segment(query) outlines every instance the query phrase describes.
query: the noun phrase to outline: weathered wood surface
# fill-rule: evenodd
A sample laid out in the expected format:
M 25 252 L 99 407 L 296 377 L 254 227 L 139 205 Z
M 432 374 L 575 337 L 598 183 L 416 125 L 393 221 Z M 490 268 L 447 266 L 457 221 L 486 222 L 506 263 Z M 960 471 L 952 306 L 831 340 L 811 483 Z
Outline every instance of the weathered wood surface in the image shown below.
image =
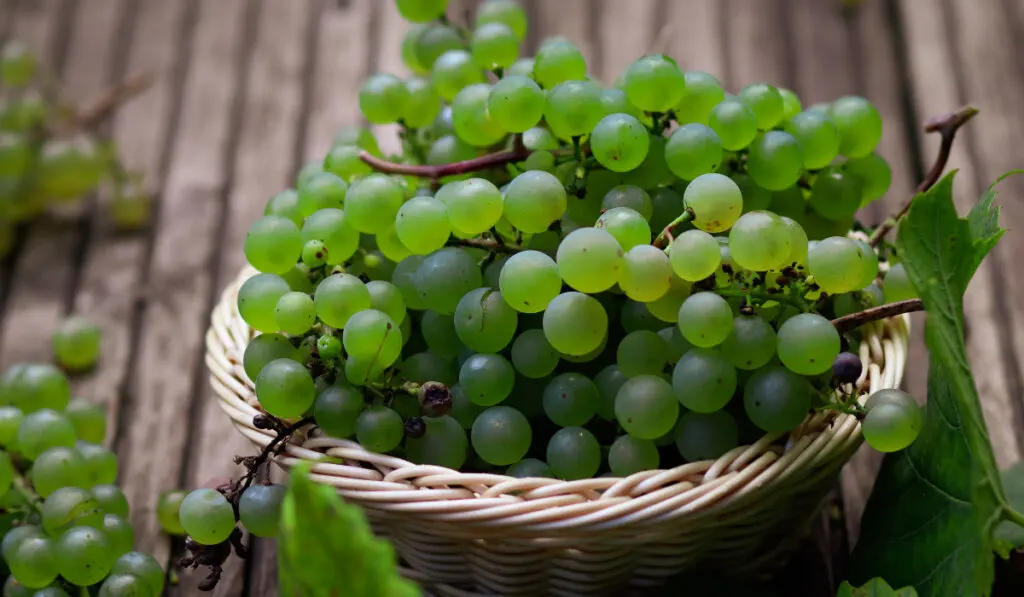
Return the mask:
M 76 381 L 76 392 L 109 406 L 114 445 L 122 459 L 122 482 L 133 507 L 139 547 L 168 562 L 180 547 L 159 533 L 152 508 L 158 491 L 182 485 L 197 485 L 232 473 L 231 455 L 249 451 L 210 399 L 202 357 L 202 339 L 211 306 L 242 263 L 241 238 L 270 195 L 289 184 L 300 165 L 323 154 L 338 127 L 361 122 L 355 92 L 359 79 L 376 70 L 407 75 L 398 48 L 406 27 L 389 0 L 106 0 L 0 0 L 0 37 L 22 38 L 62 77 L 69 95 L 82 102 L 129 74 L 153 72 L 157 83 L 118 113 L 108 127 L 130 167 L 144 169 L 155 200 L 153 220 L 144 234 L 117 235 L 93 197 L 78 208 L 38 221 L 21 231 L 16 251 L 0 265 L 0 365 L 47 357 L 49 331 L 69 311 L 85 312 L 105 327 L 103 362 L 93 376 Z M 874 224 L 906 199 L 937 148 L 937 138 L 920 133 L 921 120 L 970 102 L 983 110 L 954 149 L 951 165 L 962 170 L 956 186 L 965 207 L 1001 172 L 1021 165 L 1016 143 L 1024 134 L 1024 70 L 1024 2 L 965 0 L 864 0 L 856 10 L 845 11 L 837 0 L 523 0 L 534 21 L 525 46 L 531 52 L 545 36 L 565 35 L 584 49 L 594 75 L 610 83 L 635 56 L 650 51 L 668 52 L 685 68 L 716 72 L 732 91 L 749 82 L 764 81 L 797 89 L 807 104 L 850 92 L 866 95 L 878 105 L 887 122 L 880 150 L 894 167 L 891 195 L 864 211 L 863 220 Z M 1024 291 L 1016 262 L 1024 240 L 1012 232 L 979 272 L 967 300 L 968 344 L 998 460 L 1003 467 L 1021 458 L 1024 423 L 1024 303 L 1014 299 Z M 218 595 L 275 595 L 273 543 L 256 543 L 252 562 L 227 569 Z M 844 472 L 841 489 L 851 538 L 879 460 L 866 450 Z M 1024 181 L 1014 177 L 1002 184 L 1005 223 L 1013 230 L 1024 221 Z M 926 364 L 918 327 L 906 387 L 923 396 Z M 462 21 L 476 0 L 452 0 L 451 18 Z M 382 148 L 398 149 L 393 127 L 377 127 Z M 186 575 L 175 593 L 196 595 L 195 579 Z

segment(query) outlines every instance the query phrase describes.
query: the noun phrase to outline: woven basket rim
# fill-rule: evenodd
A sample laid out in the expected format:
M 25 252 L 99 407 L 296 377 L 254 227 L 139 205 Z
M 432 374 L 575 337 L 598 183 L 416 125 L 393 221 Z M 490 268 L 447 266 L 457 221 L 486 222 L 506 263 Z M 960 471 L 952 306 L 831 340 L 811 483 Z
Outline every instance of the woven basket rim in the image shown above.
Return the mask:
M 371 509 L 445 525 L 448 533 L 470 537 L 485 531 L 501 531 L 504 538 L 570 537 L 577 533 L 656 532 L 666 523 L 684 521 L 689 524 L 708 514 L 742 510 L 743 504 L 772 495 L 773 488 L 809 485 L 837 472 L 862 442 L 859 421 L 853 416 L 825 410 L 810 417 L 789 435 L 784 448 L 774 444 L 783 434 L 767 434 L 752 444 L 737 447 L 716 460 L 692 462 L 669 469 L 642 471 L 624 478 L 601 477 L 571 481 L 545 478 L 516 478 L 501 474 L 462 472 L 440 466 L 416 464 L 395 456 L 370 452 L 354 441 L 316 435 L 314 425 L 287 442 L 274 461 L 287 470 L 301 461 L 313 462 L 311 474 L 315 480 L 334 485 L 343 496 Z M 240 432 L 260 448 L 265 448 L 276 434 L 253 427 L 252 417 L 260 413 L 252 384 L 241 365 L 243 346 L 255 334 L 237 313 L 236 296 L 240 283 L 257 272 L 247 266 L 222 294 L 206 336 L 206 361 L 218 402 Z M 859 355 L 866 365 L 856 386 L 870 390 L 861 399 L 880 388 L 897 388 L 904 374 L 910 321 L 906 314 L 892 319 L 867 324 Z

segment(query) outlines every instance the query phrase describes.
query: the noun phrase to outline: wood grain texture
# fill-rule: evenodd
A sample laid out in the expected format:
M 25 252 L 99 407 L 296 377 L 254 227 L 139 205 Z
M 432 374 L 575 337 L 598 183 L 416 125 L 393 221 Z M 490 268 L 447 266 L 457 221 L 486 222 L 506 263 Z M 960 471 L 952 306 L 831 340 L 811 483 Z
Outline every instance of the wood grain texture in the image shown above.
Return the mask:
M 724 45 L 719 32 L 723 16 L 717 0 L 662 0 L 660 9 L 656 14 L 663 28 L 659 30 L 654 41 L 655 49 L 669 53 L 684 70 L 702 70 L 722 79 L 726 73 Z
M 778 86 L 791 86 L 791 66 L 785 45 L 786 29 L 779 26 L 786 23 L 784 7 L 780 0 L 764 0 L 753 2 L 746 0 L 721 0 L 717 5 L 719 12 L 720 25 L 719 33 L 725 59 L 721 73 L 721 78 L 728 91 L 735 93 L 748 84 L 763 82 Z
M 610 85 L 639 57 L 662 50 L 655 47 L 656 44 L 664 44 L 672 29 L 664 30 L 669 24 L 657 22 L 659 0 L 637 0 L 629 2 L 621 2 L 617 0 L 594 0 L 591 10 L 599 15 L 599 22 L 596 28 L 593 53 L 594 59 L 590 72 L 606 85 Z
M 169 561 L 168 541 L 160 532 L 154 510 L 141 504 L 153 504 L 158 494 L 181 484 L 185 447 L 192 431 L 191 408 L 201 365 L 202 342 L 212 296 L 211 261 L 215 247 L 229 164 L 232 118 L 243 61 L 247 3 L 241 0 L 198 3 L 200 12 L 191 51 L 181 122 L 178 128 L 166 185 L 144 292 L 147 301 L 141 323 L 137 360 L 121 423 L 124 430 L 116 446 L 121 461 L 123 491 L 136 506 L 132 516 L 137 548 L 152 554 L 160 561 Z

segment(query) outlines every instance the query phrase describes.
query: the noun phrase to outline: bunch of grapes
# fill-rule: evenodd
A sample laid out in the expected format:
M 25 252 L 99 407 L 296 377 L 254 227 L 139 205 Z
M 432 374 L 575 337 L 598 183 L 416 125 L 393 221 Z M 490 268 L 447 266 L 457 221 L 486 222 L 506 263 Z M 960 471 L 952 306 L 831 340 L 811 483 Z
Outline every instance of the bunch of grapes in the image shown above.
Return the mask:
M 113 106 L 102 106 L 98 112 L 86 113 L 68 105 L 55 89 L 52 74 L 44 71 L 26 45 L 17 41 L 10 41 L 0 49 L 0 187 L 0 257 L 10 251 L 16 226 L 43 213 L 50 205 L 72 202 L 104 186 L 111 190 L 110 215 L 119 227 L 133 229 L 140 227 L 148 218 L 149 202 L 141 187 L 140 174 L 126 171 L 118 159 L 112 142 L 94 130 Z
M 3 597 L 64 597 L 81 594 L 85 587 L 101 597 L 160 596 L 164 583 L 164 570 L 153 557 L 133 550 L 134 532 L 129 520 L 129 504 L 116 483 L 118 467 L 115 455 L 102 445 L 106 432 L 106 410 L 79 398 L 71 399 L 70 383 L 62 371 L 51 364 L 15 364 L 0 374 L 0 506 L 5 514 L 2 520 L 3 538 L 0 544 L 4 566 Z
M 415 23 L 403 41 L 402 56 L 414 76 L 372 75 L 359 90 L 360 107 L 369 123 L 402 125 L 403 154 L 385 161 L 371 130 L 344 128 L 323 160 L 307 165 L 292 188 L 273 196 L 245 239 L 245 255 L 258 272 L 240 287 L 237 303 L 242 318 L 258 332 L 244 352 L 244 367 L 264 411 L 282 420 L 311 417 L 327 436 L 356 439 L 366 449 L 452 469 L 574 479 L 631 473 L 713 458 L 767 433 L 786 434 L 817 410 L 835 409 L 860 415 L 868 443 L 883 451 L 901 450 L 914 440 L 921 426 L 921 412 L 912 397 L 898 391 L 879 392 L 861 408 L 855 386 L 864 368 L 857 356 L 860 332 L 839 333 L 831 319 L 915 295 L 902 267 L 893 260 L 883 283 L 876 250 L 850 235 L 856 210 L 885 194 L 890 184 L 890 166 L 874 152 L 883 130 L 879 113 L 868 100 L 852 96 L 803 109 L 795 93 L 758 82 L 730 95 L 709 73 L 682 70 L 666 55 L 641 56 L 608 88 L 588 76 L 585 57 L 563 37 L 544 41 L 533 58 L 519 56 L 527 24 L 524 11 L 512 0 L 487 0 L 479 6 L 472 32 L 444 21 L 445 0 L 397 1 L 400 12 Z M 202 516 L 209 540 L 223 540 L 233 518 L 226 501 L 205 491 L 188 510 Z

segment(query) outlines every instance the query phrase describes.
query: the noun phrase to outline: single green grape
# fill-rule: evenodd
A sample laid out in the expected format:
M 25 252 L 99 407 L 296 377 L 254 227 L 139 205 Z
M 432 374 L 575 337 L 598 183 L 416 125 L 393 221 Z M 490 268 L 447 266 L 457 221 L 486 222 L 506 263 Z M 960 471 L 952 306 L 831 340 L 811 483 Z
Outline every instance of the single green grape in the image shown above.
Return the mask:
M 771 324 L 759 315 L 739 315 L 734 320 L 732 329 L 729 335 L 720 346 L 721 355 L 737 368 L 745 370 L 755 370 L 769 363 L 776 353 L 776 333 Z
M 770 365 L 756 371 L 747 381 L 744 387 L 744 404 L 747 415 L 758 428 L 770 433 L 782 433 L 792 430 L 805 419 L 811 407 L 811 386 L 805 378 L 781 366 Z M 833 359 L 829 359 L 829 368 Z
M 785 130 L 797 140 L 803 152 L 804 168 L 811 170 L 817 170 L 829 165 L 838 156 L 840 140 L 838 130 L 831 118 L 824 114 L 817 112 L 804 111 L 796 115 L 786 123 Z
M 811 207 L 822 216 L 828 219 L 838 221 L 845 221 L 852 217 L 861 205 L 863 193 L 861 180 L 838 167 L 829 167 L 818 174 L 811 188 L 810 203 Z
M 537 329 L 529 329 L 520 333 L 512 343 L 511 352 L 511 362 L 518 373 L 529 378 L 539 379 L 544 378 L 551 374 L 560 362 L 560 354 L 553 348 L 544 335 L 543 330 Z
M 57 553 L 55 542 L 47 537 L 28 537 L 18 542 L 6 559 L 12 576 L 25 587 L 36 589 L 41 589 L 54 581 L 59 573 Z
M 506 302 L 499 291 L 483 286 L 468 293 L 459 301 L 455 311 L 454 322 L 457 335 L 465 346 L 476 352 L 497 352 L 505 348 L 511 341 L 516 331 L 518 319 L 516 311 Z
M 784 110 L 783 99 L 778 89 L 766 83 L 756 83 L 745 86 L 737 97 L 751 108 L 757 120 L 757 125 L 760 130 L 770 130 L 782 120 Z
M 708 278 L 721 266 L 721 254 L 718 241 L 708 233 L 701 230 L 693 229 L 684 232 L 675 237 L 671 244 L 670 261 L 674 273 L 685 281 L 695 282 Z
M 862 248 L 854 241 L 845 237 L 828 237 L 808 248 L 808 266 L 816 284 L 825 292 L 832 294 L 840 294 L 858 289 L 864 277 Z
M 499 403 L 506 399 L 511 393 L 515 382 L 515 373 L 513 367 L 506 358 L 499 354 L 483 353 L 477 353 L 469 357 L 462 365 L 459 372 L 459 384 L 473 403 L 483 406 L 491 406 Z
M 55 360 L 66 369 L 74 371 L 86 371 L 94 366 L 99 358 L 102 334 L 99 327 L 85 316 L 75 315 L 64 320 L 53 334 L 52 339 L 52 344 Z
M 425 23 L 439 18 L 443 16 L 447 7 L 448 0 L 396 0 L 396 4 L 400 15 L 405 19 L 414 23 Z
M 600 97 L 600 87 L 591 81 L 568 80 L 557 84 L 547 92 L 544 113 L 544 118 L 547 125 L 556 136 L 563 138 L 579 137 L 590 133 L 604 116 L 603 108 Z
M 78 526 L 68 530 L 59 538 L 54 546 L 54 558 L 60 576 L 75 585 L 84 587 L 98 583 L 106 577 L 112 567 L 116 557 L 112 544 L 103 531 L 87 526 Z
M 431 81 L 441 98 L 448 102 L 452 102 L 461 90 L 472 85 L 485 83 L 486 79 L 484 73 L 474 60 L 470 52 L 462 49 L 451 49 L 442 53 L 433 63 L 431 74 Z
M 731 399 L 737 388 L 737 370 L 723 354 L 723 351 L 705 348 L 695 348 L 685 353 L 676 364 L 673 371 L 672 386 L 676 397 L 682 405 L 692 412 L 709 413 L 722 409 Z
M 687 208 L 693 211 L 693 223 L 696 228 L 711 233 L 723 232 L 731 227 L 740 216 L 743 210 L 743 198 L 739 187 L 729 177 L 715 173 L 710 173 L 699 176 L 689 183 L 684 192 L 683 199 Z
M 716 171 L 721 163 L 723 156 L 722 144 L 714 130 L 706 125 L 698 123 L 689 123 L 677 128 L 672 134 L 665 147 L 665 158 L 669 167 L 675 175 L 685 180 L 692 180 L 701 175 Z
M 595 224 L 595 228 L 605 230 L 616 240 L 623 251 L 627 251 L 637 246 L 650 244 L 652 233 L 647 220 L 641 213 L 630 207 L 619 206 L 617 207 L 603 208 L 603 212 Z
M 628 114 L 614 113 L 603 117 L 594 127 L 590 137 L 591 150 L 595 159 L 607 169 L 616 172 L 627 172 L 638 167 L 646 157 L 649 147 L 649 132 L 638 119 Z
M 495 465 L 507 465 L 517 462 L 523 458 L 529 449 L 532 439 L 532 430 L 528 419 L 518 410 L 509 406 L 492 406 L 479 414 L 473 422 L 470 434 L 471 443 L 476 454 L 486 462 Z
M 681 305 L 690 296 L 691 284 L 673 275 L 671 278 L 668 291 L 659 299 L 646 303 L 646 310 L 657 319 L 649 322 L 652 330 L 657 330 L 664 326 L 661 322 L 670 323 L 677 323 Z
M 602 458 L 600 446 L 591 432 L 581 427 L 566 427 L 556 432 L 548 442 L 546 453 L 546 459 L 549 466 L 556 477 L 568 480 L 573 480 L 587 478 L 594 476 L 600 468 Z
M 105 514 L 103 524 L 103 532 L 109 540 L 112 546 L 112 556 L 117 557 L 132 550 L 134 546 L 135 538 L 135 533 L 129 521 L 122 517 L 114 514 Z
M 587 377 L 579 373 L 570 372 L 558 375 L 550 380 L 543 393 L 543 406 L 545 413 L 550 420 L 561 427 L 581 426 L 588 422 L 597 412 L 600 402 L 600 398 L 595 384 Z
M 674 429 L 674 441 L 681 456 L 688 462 L 697 462 L 707 460 L 715 460 L 739 445 L 739 430 L 735 419 L 727 410 L 720 410 L 710 413 L 685 412 Z
M 127 573 L 121 573 L 108 576 L 101 586 L 98 593 L 98 597 L 156 597 L 160 593 L 152 592 L 143 580 L 133 574 Z
M 713 76 L 705 72 L 699 71 L 686 71 L 684 75 L 685 85 L 684 94 L 673 110 L 676 115 L 676 119 L 680 124 L 695 123 L 707 124 L 711 112 L 714 107 L 726 98 L 720 82 Z
M 460 469 L 467 457 L 469 441 L 466 432 L 459 422 L 450 416 L 424 418 L 426 429 L 423 435 L 417 438 L 410 438 L 406 440 L 406 454 L 414 463 L 441 466 L 456 470 Z
M 490 89 L 487 105 L 490 116 L 501 128 L 510 132 L 521 133 L 535 127 L 542 117 L 545 104 L 545 94 L 533 79 L 528 76 L 506 75 Z
M 904 449 L 914 442 L 922 429 L 923 423 L 921 408 L 909 394 L 896 389 L 883 389 L 873 394 L 864 405 L 868 411 L 861 424 L 861 431 L 869 445 L 881 452 L 894 452 Z
M 579 291 L 593 294 L 607 290 L 617 282 L 621 269 L 623 254 L 622 248 L 612 235 L 605 230 L 597 228 L 580 228 L 568 234 L 559 245 L 556 257 L 559 273 L 566 284 Z
M 255 382 L 256 394 L 262 408 L 273 416 L 286 419 L 300 418 L 312 405 L 315 397 L 314 381 L 304 365 L 290 358 L 278 358 L 264 366 Z
M 243 367 L 249 379 L 254 380 L 258 377 L 259 373 L 266 364 L 278 358 L 295 358 L 297 353 L 295 348 L 287 337 L 276 333 L 258 335 L 249 342 L 243 355 Z
M 287 282 L 278 275 L 266 273 L 260 273 L 249 278 L 243 283 L 238 292 L 237 305 L 239 313 L 245 322 L 255 329 L 262 332 L 277 332 L 278 328 L 275 314 L 275 308 L 280 297 L 289 292 L 290 288 Z
M 660 249 L 648 244 L 638 244 L 626 252 L 623 257 L 622 268 L 619 279 L 619 286 L 629 298 L 640 303 L 645 303 L 657 300 L 664 296 L 669 290 L 673 276 L 669 257 Z
M 122 574 L 131 575 L 141 580 L 151 590 L 154 597 L 162 593 L 164 586 L 165 571 L 155 558 L 147 554 L 135 551 L 129 551 L 116 559 L 110 571 L 111 577 Z
M 525 37 L 528 25 L 528 18 L 525 11 L 516 0 L 485 0 L 476 7 L 475 28 L 490 23 L 502 23 L 511 29 L 521 42 Z
M 94 528 L 102 528 L 104 513 L 98 502 L 88 490 L 75 487 L 62 487 L 49 495 L 44 502 L 41 510 L 43 527 L 49 536 L 58 536 L 73 526 L 90 526 Z
M 518 57 L 520 40 L 512 29 L 503 23 L 493 22 L 483 24 L 474 29 L 470 41 L 471 54 L 479 67 L 490 70 L 508 67 L 514 63 Z
M 737 98 L 726 98 L 711 109 L 708 119 L 708 125 L 717 135 L 723 148 L 728 151 L 738 151 L 745 148 L 753 141 L 757 134 L 757 118 L 749 106 Z
M 370 405 L 359 415 L 356 425 L 356 438 L 363 447 L 370 451 L 384 453 L 395 449 L 401 442 L 404 432 L 404 427 L 401 417 L 396 411 L 381 405 Z
M 648 330 L 636 330 L 627 334 L 619 343 L 616 352 L 616 362 L 621 372 L 630 378 L 640 375 L 656 375 L 663 372 L 667 363 L 666 355 L 668 348 L 663 339 L 656 332 Z
M 347 438 L 355 433 L 357 419 L 364 409 L 365 405 L 365 400 L 360 391 L 353 388 L 335 385 L 325 389 L 316 396 L 313 407 L 313 412 L 317 425 L 328 435 L 339 438 Z
M 60 411 L 66 408 L 70 400 L 70 384 L 64 373 L 54 365 L 47 363 L 33 363 L 29 364 L 19 363 L 8 368 L 0 379 L 0 401 L 13 406 L 27 414 L 40 409 L 47 408 Z
M 356 252 L 359 246 L 359 232 L 352 226 L 343 210 L 334 208 L 325 208 L 317 211 L 308 217 L 304 223 L 301 231 L 303 244 L 315 240 L 321 242 L 327 251 L 325 262 L 329 265 L 335 265 L 350 259 Z
M 354 181 L 348 190 L 345 202 L 345 211 L 346 219 L 351 226 L 360 232 L 374 234 L 384 231 L 393 226 L 399 209 L 405 200 L 401 186 L 391 177 L 381 174 L 371 174 Z
M 472 178 L 462 181 L 451 182 L 445 185 L 437 192 L 436 197 L 444 204 L 450 225 L 453 230 L 468 236 L 477 235 L 494 227 L 502 216 L 503 204 L 501 193 L 493 183 L 481 178 Z
M 55 447 L 65 447 L 70 448 L 74 446 L 76 438 L 74 426 L 69 417 L 64 413 L 49 409 L 42 409 L 25 415 L 18 428 L 16 443 L 19 452 L 27 459 L 34 460 L 44 452 Z
M 875 153 L 860 158 L 851 159 L 842 164 L 842 168 L 847 174 L 852 175 L 860 180 L 862 193 L 861 207 L 866 205 L 884 196 L 891 186 L 892 180 L 892 172 L 887 160 Z
M 278 327 L 285 333 L 295 336 L 300 336 L 310 329 L 316 321 L 316 309 L 313 299 L 309 294 L 300 292 L 288 292 L 279 299 L 275 308 L 275 317 Z
M 426 257 L 416 270 L 414 282 L 422 303 L 427 307 L 440 313 L 453 314 L 459 301 L 466 293 L 482 286 L 482 275 L 476 259 L 463 248 L 447 247 L 437 251 Z M 406 296 L 407 305 L 410 301 Z
M 499 284 L 501 295 L 508 304 L 518 311 L 524 313 L 536 313 L 544 310 L 547 306 L 561 291 L 561 280 L 556 262 L 546 255 L 538 251 L 528 250 L 517 253 L 508 259 L 502 267 L 499 278 Z
M 543 316 L 543 329 L 546 337 L 553 347 L 563 354 L 575 356 L 585 355 L 596 349 L 605 341 L 608 331 L 608 317 L 604 307 L 598 300 L 589 295 L 578 292 L 566 292 L 557 296 L 548 304 Z
M 533 458 L 525 458 L 507 467 L 505 475 L 516 478 L 553 478 L 554 474 L 546 463 L 540 460 Z
M 11 449 L 16 448 L 17 430 L 24 417 L 23 411 L 13 406 L 0 406 L 0 447 Z
M 299 188 L 297 202 L 297 208 L 301 217 L 308 217 L 319 210 L 327 208 L 342 208 L 348 191 L 348 186 L 343 178 L 329 171 L 322 171 L 313 174 L 307 178 Z M 293 222 L 301 227 L 301 221 Z
M 872 153 L 881 139 L 882 133 L 882 119 L 876 107 L 870 102 L 862 97 L 850 96 L 845 96 L 834 101 L 829 107 L 828 112 L 835 123 L 839 132 L 840 140 L 839 153 L 849 158 L 859 158 L 864 157 Z
M 38 456 L 33 464 L 30 474 L 33 486 L 38 494 L 43 498 L 47 497 L 61 487 L 80 487 L 85 488 L 89 486 L 89 480 L 84 458 L 74 448 L 58 446 L 50 448 Z M 5 471 L 10 468 L 8 459 L 5 455 L 0 457 L 0 461 Z M 7 474 L 0 477 L 6 478 Z M 9 482 L 4 485 L 10 486 Z
M 733 261 L 742 268 L 752 271 L 766 271 L 779 268 L 787 264 L 792 253 L 791 232 L 779 216 L 769 211 L 752 211 L 742 215 L 731 228 L 729 235 L 729 247 Z
M 156 512 L 159 523 L 164 532 L 173 535 L 183 535 L 187 534 L 184 528 L 181 524 L 179 515 L 181 503 L 189 493 L 184 490 L 177 489 L 161 492 L 157 501 Z
M 804 167 L 804 158 L 800 143 L 791 135 L 783 131 L 770 130 L 756 137 L 749 147 L 747 166 L 750 176 L 759 186 L 772 191 L 779 191 L 794 185 L 799 179 Z
M 192 539 L 201 545 L 215 545 L 226 540 L 235 528 L 235 514 L 232 506 L 221 493 L 213 489 L 202 488 L 193 491 L 182 501 L 179 512 L 181 525 Z
M 364 82 L 359 91 L 359 102 L 360 110 L 367 120 L 375 124 L 388 124 L 402 119 L 406 112 L 409 99 L 409 91 L 398 77 L 388 74 L 376 74 L 371 76 Z
M 562 38 L 542 43 L 534 58 L 533 76 L 540 85 L 546 89 L 551 89 L 561 82 L 573 80 L 581 80 L 585 78 L 587 67 L 586 61 L 581 51 L 572 43 Z
M 686 86 L 685 76 L 674 60 L 663 54 L 653 54 L 639 58 L 630 65 L 623 74 L 625 92 L 631 103 L 646 112 L 665 112 L 676 106 L 684 97 Z
M 447 210 L 444 203 L 440 199 L 429 196 L 422 196 L 412 198 L 401 206 L 397 215 L 395 228 L 400 240 L 414 255 L 427 255 L 443 247 L 451 235 L 451 227 Z
M 608 463 L 613 475 L 619 477 L 626 477 L 641 471 L 657 469 L 661 460 L 654 441 L 639 439 L 627 434 L 616 439 L 611 446 L 608 453 Z
M 722 343 L 732 330 L 733 322 L 733 314 L 731 308 L 724 298 L 712 292 L 703 291 L 694 294 L 685 299 L 679 308 L 677 323 L 684 338 L 696 347 L 711 347 Z
M 284 485 L 273 484 L 271 485 L 252 485 L 245 490 L 240 497 L 238 505 L 239 518 L 241 522 L 249 532 L 258 537 L 273 537 L 278 534 L 281 514 L 281 508 L 287 489 Z
M 779 359 L 789 369 L 802 375 L 818 375 L 831 369 L 833 362 L 841 349 L 841 340 L 838 332 L 828 319 L 816 313 L 801 313 L 789 319 L 779 327 L 777 338 L 777 348 Z
M 370 307 L 370 294 L 363 282 L 351 274 L 334 274 L 323 279 L 317 287 L 314 296 L 314 302 L 318 317 L 325 323 L 335 328 L 344 328 L 348 321 L 355 313 Z
M 412 128 L 421 128 L 431 125 L 441 109 L 441 102 L 440 97 L 428 79 L 422 77 L 414 76 L 405 80 L 404 85 L 408 93 L 403 120 L 406 126 Z
M 488 100 L 491 90 L 491 86 L 485 83 L 476 83 L 465 87 L 458 92 L 452 101 L 452 118 L 455 134 L 465 142 L 475 147 L 488 147 L 502 140 L 508 132 L 492 119 L 488 110 Z
M 372 168 L 361 159 L 360 155 L 363 149 L 353 144 L 334 145 L 324 158 L 323 165 L 323 171 L 333 174 L 338 177 L 344 182 L 350 182 L 355 179 L 373 172 Z M 312 184 L 312 176 L 306 184 Z
M 515 228 L 525 233 L 535 234 L 546 231 L 551 224 L 560 219 L 566 210 L 567 202 L 565 188 L 557 177 L 547 172 L 539 171 L 529 171 L 521 174 L 512 180 L 504 191 L 503 214 Z
M 680 404 L 676 397 L 671 384 L 659 375 L 641 375 L 628 379 L 617 392 L 614 405 L 615 418 L 626 432 L 640 439 L 654 440 L 668 433 L 674 427 L 678 414 Z

